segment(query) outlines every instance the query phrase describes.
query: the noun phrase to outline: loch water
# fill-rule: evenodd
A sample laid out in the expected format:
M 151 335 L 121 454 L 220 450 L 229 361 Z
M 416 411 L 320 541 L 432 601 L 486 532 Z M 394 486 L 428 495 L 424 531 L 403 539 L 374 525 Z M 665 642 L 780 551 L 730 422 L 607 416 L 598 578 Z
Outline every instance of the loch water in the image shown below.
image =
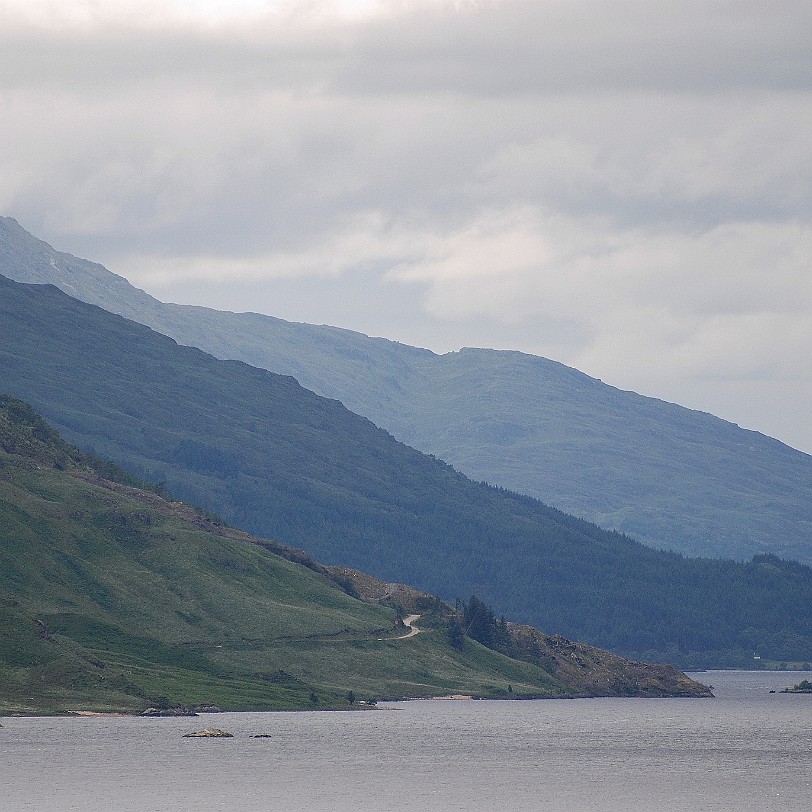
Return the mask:
M 190 718 L 11 717 L 0 720 L 0 807 L 4 810 L 264 810 L 328 812 L 436 812 L 625 811 L 809 810 L 812 806 L 812 695 L 782 694 L 780 690 L 812 677 L 809 672 L 747 672 L 711 671 L 692 676 L 714 687 L 715 699 L 624 699 L 505 701 L 440 700 L 382 704 L 370 712 L 228 713 Z M 208 726 L 220 727 L 235 734 L 231 739 L 186 739 L 182 734 Z

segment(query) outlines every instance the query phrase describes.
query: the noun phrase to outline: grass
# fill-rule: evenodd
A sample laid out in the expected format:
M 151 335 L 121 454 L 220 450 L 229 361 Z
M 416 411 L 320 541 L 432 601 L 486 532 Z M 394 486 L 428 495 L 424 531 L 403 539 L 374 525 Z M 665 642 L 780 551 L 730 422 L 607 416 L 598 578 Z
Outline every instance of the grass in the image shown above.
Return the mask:
M 346 707 L 349 690 L 360 699 L 463 693 L 505 695 L 509 684 L 517 694 L 559 694 L 563 688 L 540 668 L 506 658 L 469 641 L 462 653 L 449 648 L 442 630 L 426 631 L 410 639 L 396 640 L 395 610 L 355 600 L 323 574 L 278 556 L 246 537 L 229 538 L 198 527 L 178 515 L 181 509 L 152 495 L 98 483 L 53 469 L 33 467 L 14 455 L 0 454 L 0 515 L 3 531 L 0 547 L 0 713 L 52 713 L 80 709 L 134 712 L 153 704 L 176 705 L 214 704 L 230 710 Z

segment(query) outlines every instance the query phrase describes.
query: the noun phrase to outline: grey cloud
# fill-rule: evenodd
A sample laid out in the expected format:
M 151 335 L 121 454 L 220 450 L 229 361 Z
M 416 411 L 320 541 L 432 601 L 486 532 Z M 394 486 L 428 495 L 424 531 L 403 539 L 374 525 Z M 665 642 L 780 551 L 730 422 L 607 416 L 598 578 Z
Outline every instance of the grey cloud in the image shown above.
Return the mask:
M 5 81 L 24 88 L 48 82 L 55 87 L 111 88 L 147 81 L 224 88 L 291 88 L 358 93 L 447 93 L 511 95 L 617 90 L 704 91 L 739 89 L 808 89 L 812 80 L 807 33 L 812 27 L 812 10 L 807 2 L 750 0 L 734 3 L 710 3 L 700 0 L 557 3 L 518 0 L 508 3 L 483 3 L 460 12 L 451 7 L 419 5 L 412 11 L 339 26 L 335 22 L 299 28 L 281 25 L 275 16 L 250 26 L 187 29 L 120 26 L 101 31 L 37 31 L 28 26 L 7 24 L 0 60 Z M 32 36 L 38 38 L 37 50 L 29 48 Z
M 0 209 L 61 248 L 100 261 L 161 297 L 235 309 L 259 309 L 293 320 L 324 321 L 439 349 L 482 344 L 546 354 L 620 385 L 712 410 L 756 428 L 761 424 L 780 436 L 807 437 L 790 405 L 779 402 L 782 383 L 794 398 L 812 397 L 812 373 L 808 361 L 812 190 L 812 61 L 807 44 L 812 6 L 790 2 L 534 3 L 520 1 L 435 11 L 423 3 L 396 16 L 301 27 L 274 24 L 133 28 L 133 24 L 50 32 L 10 21 L 0 29 Z
M 364 30 L 358 45 L 359 56 L 343 74 L 343 86 L 384 91 L 444 90 L 503 94 L 507 93 L 572 92 L 600 89 L 713 90 L 735 88 L 785 88 L 808 87 L 811 76 L 807 33 L 812 23 L 810 4 L 795 2 L 706 3 L 695 0 L 650 3 L 640 0 L 620 2 L 555 3 L 523 2 L 482 5 L 477 12 L 461 15 L 442 9 L 407 21 L 392 19 Z

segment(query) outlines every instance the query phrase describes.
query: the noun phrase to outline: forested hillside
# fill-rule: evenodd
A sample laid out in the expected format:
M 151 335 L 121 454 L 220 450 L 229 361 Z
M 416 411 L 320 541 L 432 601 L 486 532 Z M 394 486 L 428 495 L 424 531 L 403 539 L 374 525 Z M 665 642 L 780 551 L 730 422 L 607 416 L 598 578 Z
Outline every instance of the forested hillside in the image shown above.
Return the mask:
M 562 364 L 517 352 L 471 349 L 442 355 L 336 328 L 291 323 L 258 314 L 235 314 L 161 303 L 99 265 L 60 253 L 30 235 L 11 218 L 0 218 L 0 273 L 23 282 L 51 282 L 76 297 L 145 324 L 188 345 L 294 377 L 310 390 L 339 400 L 407 444 L 445 460 L 470 477 L 539 498 L 546 503 L 657 547 L 695 555 L 748 559 L 761 552 L 812 563 L 812 458 L 772 439 L 708 415 L 611 387 Z
M 564 514 L 531 499 L 471 481 L 438 460 L 420 454 L 333 401 L 316 396 L 292 380 L 237 362 L 224 362 L 45 286 L 19 284 L 0 278 L 0 382 L 8 393 L 29 401 L 72 441 L 168 487 L 177 497 L 216 511 L 237 527 L 305 549 L 326 563 L 341 563 L 448 598 L 477 595 L 510 618 L 644 659 L 676 661 L 684 665 L 750 663 L 753 651 L 777 660 L 812 659 L 812 570 L 767 556 L 748 564 L 692 559 L 658 551 Z
M 476 643 L 477 631 L 452 646 L 442 618 L 425 616 L 419 639 L 405 638 L 394 607 L 359 600 L 345 593 L 343 581 L 302 553 L 249 537 L 185 506 L 126 484 L 132 479 L 121 470 L 72 448 L 26 404 L 0 395 L 0 714 L 54 712 L 76 709 L 134 710 L 205 706 L 226 709 L 341 708 L 355 700 L 462 692 L 488 696 L 672 695 L 701 696 L 707 692 L 673 669 L 632 663 L 587 646 L 535 634 L 529 655 L 518 660 Z M 416 595 L 423 604 L 452 611 L 428 596 Z

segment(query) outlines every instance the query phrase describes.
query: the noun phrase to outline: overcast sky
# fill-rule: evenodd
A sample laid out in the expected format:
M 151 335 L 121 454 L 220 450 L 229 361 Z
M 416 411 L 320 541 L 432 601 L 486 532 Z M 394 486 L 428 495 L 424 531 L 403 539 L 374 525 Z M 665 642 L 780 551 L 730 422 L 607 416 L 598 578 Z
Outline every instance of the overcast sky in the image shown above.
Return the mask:
M 560 360 L 614 385 L 712 412 L 812 453 L 812 4 L 807 0 L 513 0 L 356 0 L 352 2 L 309 0 L 121 0 L 0 0 L 0 210 L 57 248 L 100 262 L 163 300 L 266 313 L 292 320 L 333 324 L 442 351 L 473 345 L 518 349 Z

